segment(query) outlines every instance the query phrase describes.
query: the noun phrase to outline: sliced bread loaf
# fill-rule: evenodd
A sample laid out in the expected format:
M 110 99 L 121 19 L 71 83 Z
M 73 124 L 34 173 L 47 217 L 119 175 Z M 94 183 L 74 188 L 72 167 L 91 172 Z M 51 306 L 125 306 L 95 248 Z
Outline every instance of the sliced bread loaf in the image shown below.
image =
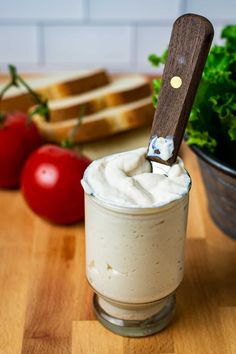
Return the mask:
M 31 79 L 27 81 L 32 89 L 41 94 L 48 99 L 54 99 L 83 93 L 103 86 L 109 84 L 109 77 L 106 71 L 102 69 L 98 69 L 94 70 L 85 70 L 77 72 L 63 73 L 44 76 L 36 79 Z M 33 101 L 31 96 L 24 87 L 15 88 L 13 87 L 5 95 L 1 103 L 1 110 L 7 112 L 19 110 L 26 112 L 35 102 Z
M 81 95 L 80 95 L 49 101 L 50 117 L 50 121 L 54 122 L 73 118 L 79 115 L 81 111 L 85 115 L 89 115 L 106 108 L 116 106 L 138 100 L 151 95 L 151 89 L 148 81 L 144 76 L 138 75 L 130 75 L 123 77 L 117 78 L 108 85 Z
M 77 129 L 78 122 L 78 118 L 53 123 L 47 122 L 39 115 L 35 115 L 33 118 L 39 129 L 42 135 L 47 141 L 59 143 L 64 140 L 68 139 L 73 134 L 75 142 L 86 142 L 96 140 L 102 138 L 124 131 L 143 126 L 150 125 L 153 119 L 154 110 L 151 97 L 146 98 L 113 108 L 109 108 L 88 116 L 84 116 L 79 127 Z

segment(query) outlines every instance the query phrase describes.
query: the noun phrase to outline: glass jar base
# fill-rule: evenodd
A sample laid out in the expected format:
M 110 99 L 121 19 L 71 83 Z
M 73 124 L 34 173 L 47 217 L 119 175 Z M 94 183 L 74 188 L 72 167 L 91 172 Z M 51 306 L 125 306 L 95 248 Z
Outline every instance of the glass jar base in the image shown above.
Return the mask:
M 165 328 L 169 324 L 172 319 L 174 315 L 176 303 L 175 298 L 175 294 L 170 295 L 161 301 L 163 301 L 163 307 L 157 312 L 150 317 L 145 319 L 139 320 L 122 319 L 113 316 L 107 313 L 101 306 L 99 302 L 99 296 L 96 294 L 94 294 L 93 301 L 93 305 L 96 317 L 102 325 L 111 331 L 122 336 L 129 337 L 142 337 L 151 335 L 160 331 Z

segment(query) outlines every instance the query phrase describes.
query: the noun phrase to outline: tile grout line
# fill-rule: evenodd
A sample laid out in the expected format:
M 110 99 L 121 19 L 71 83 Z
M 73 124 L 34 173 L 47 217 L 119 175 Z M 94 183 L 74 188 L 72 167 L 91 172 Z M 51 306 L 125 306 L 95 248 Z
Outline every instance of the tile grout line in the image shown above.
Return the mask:
M 36 26 L 39 24 L 50 27 L 59 26 L 85 26 L 83 27 L 90 26 L 100 27 L 135 26 L 140 26 L 149 27 L 157 26 L 155 27 L 163 26 L 163 27 L 172 25 L 174 19 L 169 19 L 145 20 L 133 20 L 127 21 L 117 20 L 111 21 L 113 20 L 92 20 L 88 18 L 86 21 L 81 19 L 77 20 L 65 20 L 61 19 L 57 20 L 40 20 L 18 19 L 0 19 L 0 26 L 26 26 L 24 27 L 32 26 Z M 214 18 L 210 20 L 216 25 L 220 25 L 229 24 L 235 22 L 235 18 L 223 19 L 225 18 Z M 179 12 L 183 10 L 181 5 Z
M 90 23 L 90 0 L 83 0 L 83 24 L 87 24 L 86 25 Z
M 41 67 L 43 67 L 45 63 L 45 37 L 44 28 L 43 24 L 39 23 L 37 25 L 37 48 L 38 54 L 38 65 Z
M 132 25 L 134 26 L 130 26 L 131 30 L 131 37 L 130 54 L 130 66 L 133 66 L 133 69 L 137 70 L 138 57 L 137 59 L 138 53 L 138 36 L 137 25 Z
M 187 9 L 187 0 L 180 0 L 179 9 L 179 14 L 181 15 L 185 13 L 186 13 Z

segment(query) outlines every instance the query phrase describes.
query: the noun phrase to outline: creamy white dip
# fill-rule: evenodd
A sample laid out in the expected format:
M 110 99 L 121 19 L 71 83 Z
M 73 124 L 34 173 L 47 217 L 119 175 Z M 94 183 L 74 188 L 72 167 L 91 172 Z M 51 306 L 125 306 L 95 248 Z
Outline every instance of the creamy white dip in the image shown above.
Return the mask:
M 167 138 L 154 136 L 151 140 L 150 143 L 148 151 L 149 156 L 156 156 L 165 161 L 169 160 L 173 153 L 174 149 L 174 142 L 172 137 L 169 136 L 165 137 Z
M 170 167 L 159 163 L 151 163 L 145 158 L 146 154 L 146 148 L 140 148 L 135 150 L 112 155 L 95 161 L 87 168 L 82 183 L 84 189 L 87 194 L 91 194 L 102 200 L 123 206 L 134 207 L 149 207 L 163 205 L 180 198 L 188 192 L 190 184 L 190 178 L 184 167 L 182 160 L 178 158 L 176 163 Z

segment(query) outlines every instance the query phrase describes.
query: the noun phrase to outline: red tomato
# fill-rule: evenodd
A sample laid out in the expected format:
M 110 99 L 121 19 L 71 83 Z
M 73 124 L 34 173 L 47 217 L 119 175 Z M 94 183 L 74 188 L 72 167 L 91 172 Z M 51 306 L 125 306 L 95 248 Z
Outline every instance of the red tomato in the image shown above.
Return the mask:
M 22 191 L 25 199 L 34 212 L 54 223 L 61 224 L 70 224 L 84 219 L 84 194 L 81 182 L 84 172 L 90 162 L 86 157 L 77 155 L 74 151 L 52 145 L 45 145 L 33 153 L 27 161 L 23 170 L 21 182 Z
M 0 125 L 0 188 L 15 188 L 19 186 L 21 172 L 25 161 L 31 153 L 41 145 L 41 138 L 37 129 L 34 123 L 28 121 L 28 117 L 25 113 L 17 112 L 16 113 L 8 114 Z

